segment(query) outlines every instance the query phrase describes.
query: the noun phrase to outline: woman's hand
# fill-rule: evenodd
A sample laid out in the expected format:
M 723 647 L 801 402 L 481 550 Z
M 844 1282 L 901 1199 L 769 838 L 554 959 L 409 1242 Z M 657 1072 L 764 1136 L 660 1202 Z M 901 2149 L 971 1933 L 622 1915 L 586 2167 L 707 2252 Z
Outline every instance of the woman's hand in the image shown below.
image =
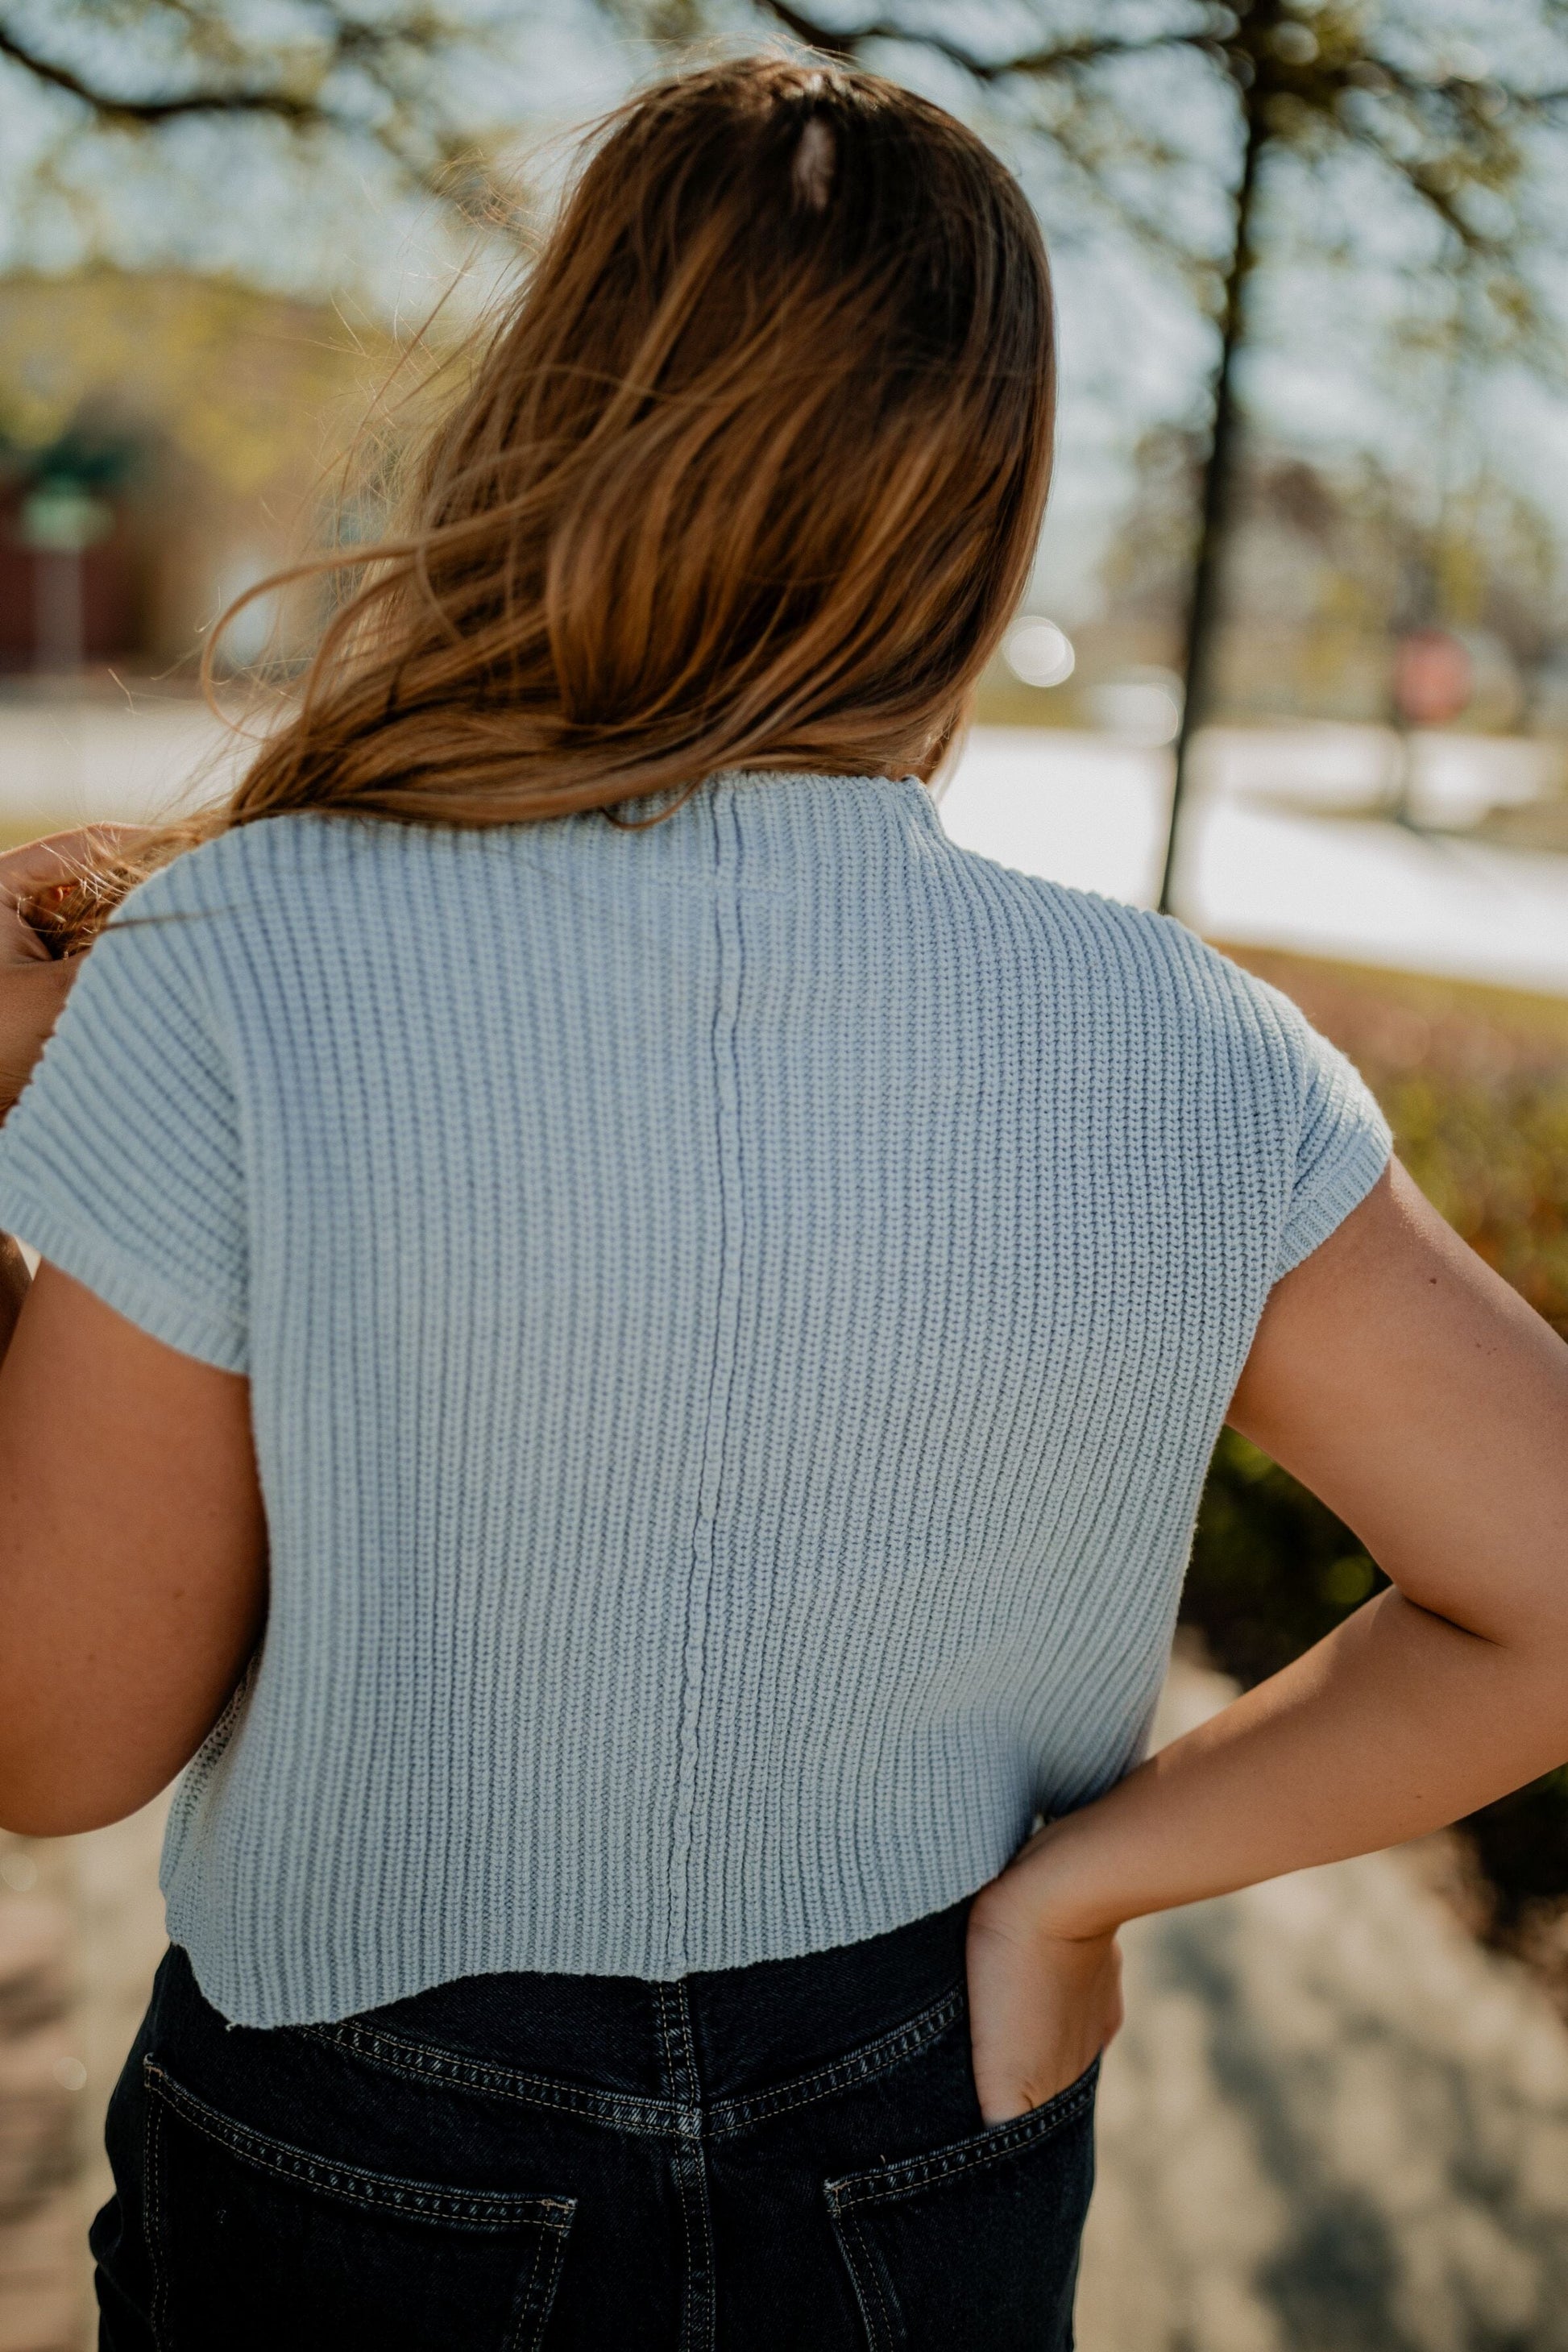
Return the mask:
M 1121 2022 L 1121 1958 L 1114 1930 L 1084 1934 L 1052 1911 L 1049 1824 L 1023 1848 L 1012 1864 L 977 1894 L 969 1914 L 966 1960 L 973 2073 L 983 2116 L 988 2125 L 1008 2120 L 1051 2098 L 1077 2080 L 1114 2036 Z
M 54 1024 L 81 962 L 79 957 L 58 961 L 22 915 L 21 908 L 48 884 L 70 880 L 129 845 L 147 829 L 134 826 L 102 824 L 48 835 L 0 855 L 0 1119 L 13 1108 Z

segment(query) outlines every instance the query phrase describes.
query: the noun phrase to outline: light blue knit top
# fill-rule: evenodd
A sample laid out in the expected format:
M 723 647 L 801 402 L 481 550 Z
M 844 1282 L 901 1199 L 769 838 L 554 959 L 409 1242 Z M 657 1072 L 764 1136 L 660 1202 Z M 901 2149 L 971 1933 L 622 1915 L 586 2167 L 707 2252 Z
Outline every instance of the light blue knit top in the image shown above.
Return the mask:
M 919 782 L 749 774 L 713 779 L 667 822 L 634 833 L 598 814 L 473 833 L 290 815 L 227 834 L 144 884 L 95 951 L 0 1143 L 0 1221 L 153 1336 L 213 1365 L 247 1375 L 270 1538 L 271 1613 L 246 1684 L 178 1787 L 163 1859 L 170 1927 L 219 2010 L 252 2026 L 332 2019 L 475 1971 L 539 1969 L 668 1978 L 868 1937 L 960 1898 L 1003 1865 L 1032 1822 L 1112 1783 L 1139 1755 L 1168 1647 L 1205 1465 L 1270 1285 L 1342 1221 L 1384 1166 L 1388 1133 L 1360 1080 L 1287 1002 L 1167 920 L 1019 875 L 953 846 Z

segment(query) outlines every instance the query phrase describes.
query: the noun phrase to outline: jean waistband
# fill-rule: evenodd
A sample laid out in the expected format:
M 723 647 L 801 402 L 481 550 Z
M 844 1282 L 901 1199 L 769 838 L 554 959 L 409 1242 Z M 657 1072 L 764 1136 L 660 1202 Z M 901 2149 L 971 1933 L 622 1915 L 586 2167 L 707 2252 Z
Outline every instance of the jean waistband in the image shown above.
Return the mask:
M 442 2052 L 462 2060 L 476 2089 L 485 2068 L 582 2085 L 590 2094 L 636 2101 L 740 2105 L 916 2025 L 918 2041 L 947 2029 L 963 2011 L 964 1940 L 970 1897 L 879 1937 L 810 1954 L 656 1983 L 633 1979 L 502 1972 L 453 1979 L 337 2025 L 303 2029 L 388 2063 Z

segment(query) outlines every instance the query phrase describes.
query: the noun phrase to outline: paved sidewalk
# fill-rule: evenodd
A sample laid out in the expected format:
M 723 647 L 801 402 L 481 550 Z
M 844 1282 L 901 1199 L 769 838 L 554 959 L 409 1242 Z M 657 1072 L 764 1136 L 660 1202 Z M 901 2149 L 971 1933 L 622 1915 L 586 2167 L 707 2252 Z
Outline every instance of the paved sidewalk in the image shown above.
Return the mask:
M 1568 2346 L 1568 2032 L 1524 1971 L 1478 1948 L 1432 1887 L 1418 1848 L 1306 1873 L 1130 1929 L 1125 1936 L 1129 2024 L 1106 2057 L 1099 2123 L 1100 2183 L 1087 2236 L 1079 2314 L 1079 2352 L 1563 2352 Z M 1225 1701 L 1229 1685 L 1179 1665 L 1168 1688 L 1163 1729 L 1168 1736 Z
M 1180 904 L 1188 919 L 1211 938 L 1568 994 L 1568 856 L 1512 848 L 1342 812 L 1366 793 L 1364 730 L 1219 730 L 1206 745 L 1209 784 L 1191 802 L 1178 871 Z M 1047 730 L 974 729 L 942 803 L 942 824 L 953 840 L 1015 867 L 1138 904 L 1152 904 L 1157 887 L 1170 784 L 1169 753 L 1122 748 L 1101 738 Z M 1443 747 L 1447 764 L 1468 770 L 1447 779 L 1441 814 L 1458 815 L 1469 781 L 1476 806 L 1512 793 L 1525 744 L 1454 741 Z
M 110 1830 L 57 1841 L 26 1841 L 0 1833 L 0 2352 L 87 2352 L 96 2340 L 86 2234 L 89 2221 L 110 2190 L 101 2141 L 104 2108 L 144 2009 L 154 1969 L 165 1945 L 156 1874 L 164 1804 L 162 1801 Z
M 1303 1874 L 1128 1931 L 1129 2024 L 1107 2058 L 1100 2117 L 1100 2184 L 1088 2233 L 1079 2310 L 1080 2352 L 1568 2352 L 1568 2032 L 1522 1971 L 1478 1949 L 1433 1891 L 1419 1853 L 1379 1856 Z M 47 1845 L 0 1841 L 0 2352 L 85 2352 L 91 2342 L 84 2227 L 108 2189 L 99 2141 L 103 2106 L 134 2031 L 163 1941 L 155 1874 L 161 1807 L 111 1831 Z M 1161 1729 L 1166 1737 L 1225 1700 L 1228 1685 L 1181 1664 L 1169 1687 Z
M 221 790 L 237 747 L 200 700 L 188 697 L 119 699 L 97 693 L 78 701 L 0 698 L 0 820 L 9 839 L 90 821 L 158 822 Z

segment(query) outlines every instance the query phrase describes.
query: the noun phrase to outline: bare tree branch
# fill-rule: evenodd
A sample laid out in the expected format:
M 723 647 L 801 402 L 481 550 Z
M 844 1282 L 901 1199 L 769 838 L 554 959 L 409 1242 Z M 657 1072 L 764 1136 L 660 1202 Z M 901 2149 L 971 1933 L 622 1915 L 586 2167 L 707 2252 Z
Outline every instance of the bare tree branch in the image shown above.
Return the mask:
M 980 55 L 967 38 L 879 18 L 853 34 L 824 34 L 799 0 L 759 0 L 787 30 L 848 60 L 883 41 L 910 43 L 961 71 L 1003 111 L 1027 88 L 1065 95 L 1066 103 L 1042 104 L 1029 129 L 1071 172 L 1076 185 L 1149 250 L 1178 261 L 1190 282 L 1205 273 L 1205 257 L 1179 250 L 1166 225 L 1119 185 L 1130 163 L 1161 176 L 1160 162 L 1111 70 L 1125 56 L 1196 52 L 1236 97 L 1239 168 L 1229 264 L 1206 262 L 1211 285 L 1220 283 L 1214 415 L 1205 458 L 1186 642 L 1188 693 L 1182 720 L 1161 904 L 1170 906 L 1179 809 L 1194 734 L 1211 714 L 1214 647 L 1223 604 L 1221 580 L 1243 430 L 1235 394 L 1235 361 L 1249 331 L 1247 284 L 1258 261 L 1258 233 L 1273 158 L 1279 154 L 1370 154 L 1481 276 L 1512 349 L 1537 367 L 1561 373 L 1561 353 L 1524 262 L 1517 220 L 1489 226 L 1486 206 L 1508 204 L 1527 166 L 1521 135 L 1529 125 L 1559 121 L 1568 91 L 1515 87 L 1502 76 L 1465 77 L 1434 56 L 1429 68 L 1379 44 L 1373 13 L 1350 0 L 1329 0 L 1310 13 L 1285 0 L 1257 0 L 1132 42 L 1110 34 L 1068 35 L 1000 57 Z M 1550 23 L 1568 31 L 1568 0 L 1542 0 Z
M 151 127 L 180 118 L 199 115 L 267 115 L 298 127 L 329 119 L 318 102 L 277 89 L 236 87 L 194 91 L 166 98 L 136 98 L 101 89 L 71 68 L 42 55 L 0 19 L 0 53 L 45 84 L 78 100 L 106 123 Z
M 787 0 L 762 0 L 769 15 L 803 43 L 833 57 L 848 61 L 868 44 L 897 42 L 917 47 L 955 66 L 984 85 L 1016 76 L 1038 77 L 1116 57 L 1144 55 L 1161 47 L 1205 45 L 1212 37 L 1198 31 L 1155 35 L 1143 41 L 1089 36 L 1072 37 L 999 58 L 989 58 L 949 36 L 923 27 L 916 31 L 889 19 L 875 19 L 849 33 L 824 27 Z
M 875 36 L 863 29 L 851 33 L 837 32 L 818 25 L 784 0 L 766 0 L 769 14 L 799 42 L 824 54 L 846 61 L 853 59 L 863 41 Z
M 471 220 L 481 219 L 492 229 L 509 225 L 516 210 L 513 195 L 493 174 L 480 143 L 445 107 L 439 68 L 447 58 L 484 44 L 484 30 L 431 9 L 414 9 L 376 21 L 330 5 L 313 10 L 311 42 L 255 50 L 237 35 L 219 0 L 158 0 L 158 13 L 182 26 L 185 88 L 157 95 L 138 95 L 46 52 L 16 28 L 16 11 L 0 9 L 0 57 L 83 107 L 101 130 L 153 133 L 175 121 L 193 119 L 272 121 L 298 138 L 318 133 L 373 151 L 390 163 L 401 181 Z

